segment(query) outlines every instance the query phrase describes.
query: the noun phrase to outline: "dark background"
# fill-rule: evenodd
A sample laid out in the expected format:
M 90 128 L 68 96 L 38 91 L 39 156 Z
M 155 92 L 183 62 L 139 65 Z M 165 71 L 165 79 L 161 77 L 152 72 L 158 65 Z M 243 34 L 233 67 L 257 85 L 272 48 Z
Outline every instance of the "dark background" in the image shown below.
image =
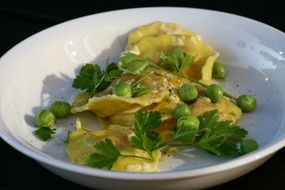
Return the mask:
M 173 1 L 168 0 L 152 1 L 144 1 L 140 0 L 136 1 L 113 1 L 105 0 L 101 1 L 89 0 L 83 0 L 77 1 L 73 0 L 55 1 L 14 1 L 16 0 L 6 1 L 0 0 L 0 57 L 12 47 L 27 37 L 53 25 L 78 17 L 105 11 L 136 7 L 163 6 L 174 6 L 189 7 L 209 9 L 232 13 L 251 18 L 268 24 L 284 32 L 285 30 L 285 14 L 282 6 L 279 1 L 249 1 L 213 0 L 189 0 L 181 1 L 177 0 Z M 65 180 L 54 175 L 42 167 L 36 162 L 16 151 L 0 139 L 0 189 L 5 189 L 9 190 L 16 189 L 66 189 L 70 190 L 85 189 L 89 189 Z M 285 148 L 278 152 L 266 163 L 250 173 L 233 181 L 211 188 L 215 190 L 222 189 L 282 189 L 283 184 L 285 177 Z

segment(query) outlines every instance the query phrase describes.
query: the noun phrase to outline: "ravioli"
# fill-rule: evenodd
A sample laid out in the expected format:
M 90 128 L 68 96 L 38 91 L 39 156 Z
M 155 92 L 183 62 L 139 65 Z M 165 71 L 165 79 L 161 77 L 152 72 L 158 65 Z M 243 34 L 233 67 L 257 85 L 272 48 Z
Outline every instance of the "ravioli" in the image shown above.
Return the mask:
M 154 161 L 143 160 L 139 158 L 129 157 L 120 157 L 113 165 L 111 169 L 114 170 L 120 171 L 139 172 L 156 172 L 160 171 L 159 162 L 160 162 L 161 154 L 160 150 L 156 150 L 152 153 Z M 148 157 L 148 154 L 144 151 L 137 149 L 132 150 L 134 151 L 124 152 L 122 153 L 126 154 L 130 154 L 138 156 L 147 157 Z
M 149 155 L 144 151 L 133 148 L 129 145 L 128 141 L 128 137 L 132 132 L 131 128 L 129 127 L 117 125 L 109 125 L 108 128 L 95 131 L 91 131 L 85 130 L 91 127 L 89 126 L 83 126 L 79 118 L 77 118 L 76 127 L 78 129 L 69 134 L 69 142 L 67 145 L 67 153 L 70 161 L 74 163 L 83 165 L 86 164 L 86 161 L 91 154 L 95 153 L 94 144 L 100 140 L 107 138 L 111 139 L 114 144 L 120 149 L 122 154 L 129 155 L 142 156 L 146 157 Z M 161 157 L 161 151 L 157 150 L 153 152 L 154 161 L 145 161 L 140 158 L 128 157 L 120 157 L 113 165 L 111 169 L 121 171 L 144 172 L 155 172 L 159 171 L 159 161 Z
M 195 56 L 195 59 L 193 63 L 184 69 L 183 73 L 197 80 L 200 80 L 206 83 L 211 83 L 213 65 L 215 61 L 218 57 L 219 53 L 215 51 L 208 45 L 203 41 L 202 37 L 192 32 L 177 24 L 169 23 L 156 22 L 151 24 L 140 27 L 129 35 L 128 44 L 126 48 L 126 52 L 131 52 L 147 59 L 157 64 L 160 64 L 160 56 L 163 51 L 166 54 L 172 53 L 174 49 L 179 48 L 183 50 L 183 52 L 189 55 Z
M 74 163 L 79 164 L 85 164 L 85 162 L 90 155 L 94 152 L 94 144 L 98 142 L 105 134 L 105 131 L 92 131 L 86 130 L 91 127 L 89 126 L 82 126 L 82 122 L 78 117 L 76 120 L 76 130 L 72 132 L 68 135 L 67 152 L 69 160 Z
M 128 41 L 127 48 L 137 43 L 142 39 L 146 37 L 162 35 L 162 34 L 181 35 L 193 35 L 193 33 L 189 30 L 178 24 L 174 23 L 166 23 L 158 21 L 157 21 L 150 24 L 141 26 L 139 27 L 134 31 L 130 33 L 128 37 Z
M 67 149 L 68 156 L 71 162 L 79 164 L 84 164 L 90 155 L 96 152 L 94 145 L 99 141 L 109 138 L 121 154 L 113 164 L 110 170 L 137 172 L 156 172 L 160 171 L 160 163 L 167 150 L 156 149 L 153 151 L 146 151 L 136 148 L 131 145 L 132 138 L 136 133 L 136 120 L 135 115 L 138 111 L 149 112 L 160 112 L 162 125 L 158 128 L 153 128 L 148 135 L 159 135 L 158 141 L 163 144 L 167 142 L 174 136 L 177 119 L 173 113 L 178 104 L 186 103 L 191 109 L 192 115 L 198 117 L 209 111 L 217 109 L 221 120 L 229 120 L 235 123 L 241 118 L 242 114 L 241 109 L 236 106 L 230 99 L 223 97 L 221 101 L 217 103 L 212 103 L 210 99 L 205 95 L 205 85 L 213 83 L 212 74 L 213 65 L 220 53 L 214 50 L 197 34 L 177 24 L 173 23 L 154 22 L 137 28 L 129 34 L 128 42 L 122 56 L 129 52 L 138 55 L 163 68 L 160 58 L 162 52 L 168 55 L 172 53 L 177 48 L 181 49 L 185 54 L 195 56 L 194 61 L 183 69 L 179 76 L 168 71 L 158 67 L 147 70 L 148 74 L 136 75 L 129 73 L 125 73 L 115 80 L 104 90 L 96 94 L 86 93 L 78 94 L 74 99 L 71 111 L 77 118 L 77 129 L 70 134 Z M 119 83 L 126 83 L 135 88 L 148 88 L 150 92 L 134 97 L 124 97 L 112 93 L 112 91 Z M 192 101 L 183 101 L 179 94 L 179 90 L 183 84 L 189 84 L 197 88 L 199 92 L 199 97 Z M 89 117 L 96 117 L 97 121 L 87 122 L 86 112 Z M 100 128 L 94 129 L 95 124 L 99 123 Z M 151 142 L 147 142 L 145 146 L 149 146 Z M 138 82 L 133 86 L 134 82 Z M 144 157 L 144 159 L 138 157 Z
M 220 119 L 223 120 L 229 120 L 235 122 L 236 122 L 241 118 L 242 114 L 242 112 L 240 108 L 238 107 L 227 98 L 225 97 L 222 98 L 221 102 L 216 103 L 212 103 L 210 99 L 207 97 L 200 97 L 196 102 L 191 105 L 192 114 L 196 116 L 200 116 L 207 112 L 212 110 L 217 109 L 219 110 Z
M 123 125 L 132 123 L 133 116 L 135 112 L 142 109 L 147 110 L 153 109 L 154 110 L 163 112 L 165 119 L 171 117 L 173 108 L 181 101 L 176 91 L 182 84 L 190 81 L 185 79 L 180 79 L 169 74 L 160 71 L 154 70 L 151 74 L 138 84 L 141 87 L 147 87 L 151 89 L 151 92 L 141 96 L 135 98 L 127 97 L 123 97 L 111 94 L 107 94 L 100 96 L 96 96 L 89 98 L 91 96 L 84 94 L 79 94 L 78 97 L 75 97 L 75 101 L 71 110 L 72 113 L 77 113 L 85 111 L 92 111 L 100 118 L 110 118 L 111 123 L 115 123 L 119 122 L 119 124 Z M 127 81 L 125 80 L 119 80 L 118 81 Z M 127 80 L 130 80 L 129 76 Z M 84 98 L 88 98 L 87 100 Z
M 161 90 L 161 91 L 154 93 L 149 93 L 142 96 L 136 98 L 126 97 L 121 97 L 116 95 L 110 94 L 100 97 L 94 97 L 90 98 L 86 104 L 82 106 L 77 107 L 73 107 L 71 110 L 72 113 L 76 113 L 85 111 L 89 110 L 94 112 L 98 117 L 104 118 L 112 116 L 116 114 L 127 110 L 135 106 L 142 106 L 142 107 L 150 105 L 154 103 L 160 102 L 167 94 L 167 90 Z M 159 95 L 161 96 L 157 96 L 157 93 L 161 94 Z

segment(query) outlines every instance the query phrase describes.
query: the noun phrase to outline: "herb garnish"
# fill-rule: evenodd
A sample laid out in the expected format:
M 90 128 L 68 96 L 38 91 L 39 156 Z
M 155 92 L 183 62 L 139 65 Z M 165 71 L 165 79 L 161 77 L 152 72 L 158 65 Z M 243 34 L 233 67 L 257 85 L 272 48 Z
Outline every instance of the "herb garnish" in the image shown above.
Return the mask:
M 133 98 L 141 96 L 150 92 L 151 92 L 151 89 L 150 88 L 142 87 L 133 87 L 132 90 L 132 96 Z
M 43 141 L 47 141 L 52 138 L 55 133 L 54 130 L 51 129 L 46 127 L 42 127 L 38 128 L 38 129 L 34 131 L 34 135 L 38 138 Z
M 128 53 L 126 54 L 120 58 L 120 62 L 123 63 L 120 65 L 122 69 L 130 73 L 135 74 L 140 74 L 146 70 L 152 63 L 146 59 L 135 54 L 131 53 Z
M 94 145 L 94 149 L 95 148 L 97 152 L 90 155 L 86 162 L 86 165 L 95 167 L 100 168 L 104 168 L 109 169 L 112 167 L 113 163 L 117 161 L 117 160 L 121 155 L 119 151 L 114 145 L 110 139 L 105 139 L 105 141 L 100 141 Z
M 96 152 L 90 155 L 86 161 L 86 165 L 98 168 L 106 169 L 110 169 L 113 165 L 119 158 L 120 157 L 131 157 L 138 158 L 146 160 L 153 160 L 152 158 L 140 157 L 141 156 L 129 155 L 121 154 L 119 151 L 110 139 L 106 138 L 105 140 L 102 140 L 95 144 L 94 147 L 96 151 Z
M 208 85 L 204 83 L 189 77 L 187 77 L 181 74 L 181 72 L 186 65 L 190 64 L 194 61 L 194 57 L 190 55 L 186 56 L 182 51 L 182 50 L 177 49 L 176 51 L 181 53 L 175 53 L 174 53 L 168 56 L 165 56 L 162 52 L 161 57 L 162 61 L 167 65 L 173 68 L 178 72 L 174 73 L 160 66 L 155 64 L 144 58 L 139 56 L 132 53 L 128 53 L 124 55 L 120 58 L 120 68 L 121 68 L 125 71 L 133 74 L 137 74 L 137 75 L 145 73 L 151 67 L 167 73 L 178 77 L 187 79 L 203 87 L 207 88 L 209 86 Z M 229 93 L 225 91 L 223 91 L 223 95 L 231 99 L 238 100 L 234 96 Z M 182 55 L 184 57 L 176 57 Z
M 219 117 L 218 110 L 212 110 L 199 117 L 198 116 L 200 123 L 199 128 L 186 128 L 180 129 L 176 127 L 173 137 L 165 143 L 160 143 L 160 134 L 152 130 L 161 127 L 162 123 L 162 117 L 161 113 L 156 111 L 146 112 L 138 111 L 135 116 L 134 136 L 131 137 L 130 142 L 133 147 L 139 149 L 146 151 L 149 155 L 149 157 L 143 157 L 131 155 L 122 155 L 109 138 L 104 141 L 100 141 L 94 145 L 96 153 L 90 155 L 87 161 L 87 165 L 102 168 L 106 168 L 110 169 L 119 157 L 135 157 L 148 160 L 153 160 L 152 152 L 155 150 L 168 146 L 168 147 L 181 146 L 195 146 L 220 156 L 237 156 L 254 150 L 258 148 L 257 144 L 254 140 L 246 141 L 244 139 L 247 134 L 247 131 L 234 124 L 230 121 L 219 121 Z M 241 148 L 237 147 L 240 142 L 250 142 L 248 143 L 243 143 Z
M 159 139 L 160 141 L 159 135 L 154 135 L 154 132 L 152 132 L 152 128 L 153 129 L 161 127 L 162 121 L 162 117 L 160 112 L 155 111 L 149 112 L 144 112 L 140 111 L 135 113 L 135 120 L 134 135 L 131 139 L 131 144 L 134 148 L 138 148 L 139 149 L 144 150 L 150 154 L 151 156 L 151 152 L 157 149 L 162 147 L 163 145 L 159 143 Z
M 203 149 L 205 149 L 217 155 L 222 156 L 236 156 L 240 154 L 240 150 L 237 148 L 237 144 L 246 136 L 248 132 L 244 129 L 239 126 L 232 123 L 232 121 L 219 121 L 219 117 L 218 110 L 213 110 L 208 112 L 199 118 L 200 122 L 199 131 L 195 145 Z
M 109 64 L 107 59 L 106 66 L 106 67 L 105 71 L 101 69 L 99 65 L 97 64 L 86 64 L 81 68 L 80 72 L 73 81 L 72 86 L 73 87 L 78 89 L 85 90 L 90 93 L 96 93 L 101 91 L 105 89 L 110 85 L 111 81 L 118 77 L 122 74 L 122 71 L 118 68 L 117 64 L 113 63 Z
M 174 50 L 172 54 L 168 55 L 166 55 L 162 52 L 160 56 L 160 60 L 167 66 L 175 70 L 177 74 L 178 73 L 182 73 L 181 72 L 186 66 L 190 64 L 194 61 L 195 57 L 190 55 L 185 54 L 182 50 L 177 48 L 177 49 Z

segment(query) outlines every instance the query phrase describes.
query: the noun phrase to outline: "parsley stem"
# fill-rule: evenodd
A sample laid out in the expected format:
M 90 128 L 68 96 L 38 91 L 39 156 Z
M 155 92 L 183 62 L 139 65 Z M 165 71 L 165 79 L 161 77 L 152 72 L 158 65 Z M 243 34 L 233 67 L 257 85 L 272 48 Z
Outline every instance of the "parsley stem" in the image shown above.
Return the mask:
M 181 78 L 187 79 L 197 84 L 202 86 L 202 87 L 206 88 L 209 86 L 195 79 L 188 77 L 183 76 L 175 73 L 173 73 L 155 64 L 151 63 L 150 64 L 150 65 L 158 69 L 168 73 L 172 75 L 174 75 Z M 225 91 L 223 93 L 224 97 L 225 96 L 231 99 L 237 100 L 236 99 L 238 98 L 236 98 L 232 95 L 229 93 Z
M 192 145 L 194 144 L 188 143 L 175 143 L 173 144 L 168 144 L 168 146 L 187 146 Z
M 154 161 L 154 159 L 152 158 L 148 158 L 134 155 L 119 155 L 122 157 L 130 157 L 142 159 L 150 161 Z
M 142 76 L 138 79 L 134 81 L 131 85 L 131 87 L 134 87 L 135 86 L 147 77 L 151 72 L 152 71 L 148 72 L 144 75 Z
M 190 78 L 181 76 L 180 77 L 188 79 L 195 83 L 200 85 L 204 87 L 205 88 L 207 88 L 209 86 L 201 82 L 189 77 Z M 237 100 L 236 99 L 233 95 L 232 95 L 229 93 L 225 91 L 223 91 L 223 95 L 231 99 Z M 178 76 L 177 74 L 176 76 Z
M 236 102 L 237 98 L 225 91 L 224 90 L 223 95 L 231 99 L 234 99 Z
M 96 90 L 102 82 L 104 80 L 106 73 L 104 73 L 102 77 L 98 83 L 96 84 L 94 90 L 93 88 L 93 92 L 94 94 Z

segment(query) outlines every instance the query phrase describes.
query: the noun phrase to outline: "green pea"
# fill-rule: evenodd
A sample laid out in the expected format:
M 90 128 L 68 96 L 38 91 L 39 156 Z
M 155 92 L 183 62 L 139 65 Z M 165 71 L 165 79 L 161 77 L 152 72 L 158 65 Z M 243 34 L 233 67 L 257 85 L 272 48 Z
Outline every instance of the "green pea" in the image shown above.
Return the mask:
M 227 73 L 227 72 L 223 64 L 218 62 L 214 62 L 212 73 L 213 77 L 218 79 L 222 79 L 225 78 L 225 77 Z
M 236 101 L 238 107 L 244 112 L 253 112 L 251 111 L 255 110 L 256 106 L 256 100 L 253 96 L 247 95 L 242 95 L 238 97 Z
M 214 103 L 220 102 L 223 96 L 223 90 L 219 85 L 215 84 L 213 84 L 209 85 L 206 89 L 207 95 L 211 100 Z
M 132 95 L 132 90 L 130 85 L 126 83 L 120 83 L 114 87 L 112 91 L 112 93 L 118 95 L 118 96 L 127 97 L 131 97 Z
M 178 130 L 181 131 L 186 131 L 190 129 L 194 128 L 198 129 L 200 122 L 198 118 L 194 116 L 186 116 L 179 118 L 177 121 L 176 125 Z
M 69 103 L 64 101 L 55 101 L 55 103 L 54 101 L 50 107 L 50 109 L 54 114 L 56 118 L 65 118 L 70 112 L 71 107 Z
M 258 145 L 256 141 L 252 139 L 242 139 L 241 143 L 240 144 L 240 150 L 242 154 L 246 154 L 255 150 L 258 149 Z
M 180 96 L 182 100 L 187 101 L 195 100 L 198 96 L 198 91 L 196 87 L 192 85 L 188 84 L 184 84 L 180 87 L 179 92 L 179 96 Z
M 188 105 L 183 103 L 178 105 L 177 105 L 175 109 L 174 110 L 173 114 L 176 119 L 177 119 L 184 116 L 189 116 L 191 115 L 191 111 Z
M 55 120 L 55 116 L 53 112 L 49 110 L 45 109 L 46 110 L 42 110 L 36 117 L 36 123 L 38 127 L 43 127 L 52 128 L 54 126 Z

